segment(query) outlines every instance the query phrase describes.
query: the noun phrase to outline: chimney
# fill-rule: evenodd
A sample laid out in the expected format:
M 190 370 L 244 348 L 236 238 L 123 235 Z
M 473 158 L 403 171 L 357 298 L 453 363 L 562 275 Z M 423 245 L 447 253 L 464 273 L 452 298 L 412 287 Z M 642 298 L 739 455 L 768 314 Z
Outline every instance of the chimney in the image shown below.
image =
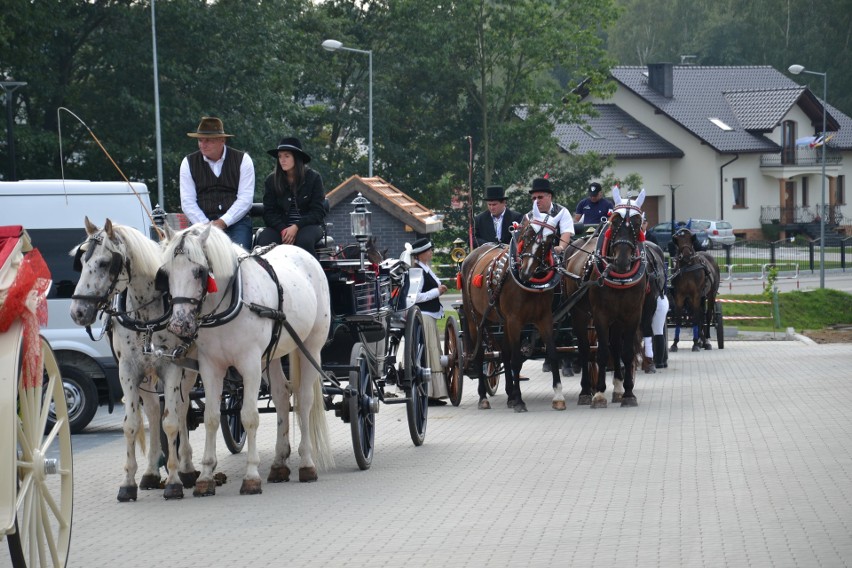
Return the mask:
M 672 98 L 673 94 L 673 63 L 648 63 L 648 83 L 650 88 L 667 98 Z

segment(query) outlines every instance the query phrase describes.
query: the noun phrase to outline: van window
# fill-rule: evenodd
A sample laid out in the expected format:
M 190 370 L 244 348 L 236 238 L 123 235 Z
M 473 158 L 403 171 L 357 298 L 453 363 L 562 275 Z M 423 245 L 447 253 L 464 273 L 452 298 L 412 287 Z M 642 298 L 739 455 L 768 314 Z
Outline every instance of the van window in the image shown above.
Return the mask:
M 48 299 L 61 298 L 70 298 L 73 293 L 79 278 L 79 274 L 73 270 L 73 258 L 68 254 L 75 245 L 82 243 L 86 237 L 86 231 L 81 227 L 73 229 L 27 229 L 34 247 L 38 248 L 48 266 L 52 276 L 53 284 L 48 295 Z

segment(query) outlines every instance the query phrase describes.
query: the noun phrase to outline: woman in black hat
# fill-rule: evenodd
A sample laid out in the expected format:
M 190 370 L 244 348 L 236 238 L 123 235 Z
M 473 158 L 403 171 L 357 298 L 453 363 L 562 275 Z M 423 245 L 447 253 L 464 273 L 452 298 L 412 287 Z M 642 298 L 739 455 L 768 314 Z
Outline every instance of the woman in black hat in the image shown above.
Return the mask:
M 437 320 L 443 317 L 443 307 L 439 299 L 448 289 L 431 269 L 431 262 L 433 254 L 432 244 L 428 236 L 417 240 L 411 245 L 406 244 L 406 252 L 410 253 L 411 263 L 411 269 L 408 274 L 410 285 L 417 286 L 415 303 L 420 309 L 423 316 L 425 341 L 432 372 L 431 379 L 429 383 L 429 406 L 440 406 L 447 405 L 445 399 L 449 397 L 441 361 L 441 345 L 437 327 Z M 418 279 L 413 278 L 414 272 L 418 268 L 422 270 L 422 278 Z
M 273 172 L 265 179 L 263 200 L 264 208 L 263 216 L 266 227 L 259 232 L 256 242 L 257 247 L 272 244 L 294 244 L 315 255 L 315 244 L 323 237 L 323 225 L 326 212 L 323 204 L 325 195 L 321 174 L 306 166 L 311 160 L 310 155 L 305 152 L 299 139 L 294 137 L 282 138 L 277 147 L 266 152 L 277 159 Z

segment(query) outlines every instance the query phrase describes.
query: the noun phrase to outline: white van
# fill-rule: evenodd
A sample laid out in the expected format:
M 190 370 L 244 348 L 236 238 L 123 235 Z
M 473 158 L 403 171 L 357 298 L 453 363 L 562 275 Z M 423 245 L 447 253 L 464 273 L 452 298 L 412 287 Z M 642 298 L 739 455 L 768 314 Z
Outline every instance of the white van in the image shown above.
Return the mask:
M 51 272 L 53 283 L 48 296 L 48 325 L 43 333 L 57 356 L 63 377 L 72 433 L 82 431 L 93 418 L 99 405 L 108 404 L 110 413 L 122 397 L 117 365 L 106 337 L 96 342 L 91 340 L 83 327 L 76 325 L 70 317 L 70 299 L 78 280 L 69 251 L 85 239 L 84 219 L 87 215 L 96 226 L 103 226 L 105 219 L 135 228 L 150 235 L 150 197 L 146 186 L 141 183 L 111 182 L 96 182 L 80 180 L 26 180 L 14 182 L 0 182 L 0 225 L 22 225 L 44 258 Z M 93 332 L 97 338 L 100 330 L 93 327 Z

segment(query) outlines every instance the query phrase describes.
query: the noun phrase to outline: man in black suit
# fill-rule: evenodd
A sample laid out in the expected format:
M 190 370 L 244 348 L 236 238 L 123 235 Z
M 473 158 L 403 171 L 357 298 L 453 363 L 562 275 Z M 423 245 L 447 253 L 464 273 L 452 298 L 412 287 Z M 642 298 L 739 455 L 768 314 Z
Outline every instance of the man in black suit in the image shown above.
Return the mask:
M 477 248 L 486 243 L 501 243 L 508 244 L 511 240 L 512 235 L 511 230 L 514 222 L 521 223 L 523 215 L 506 207 L 506 199 L 503 186 L 487 186 L 485 193 L 485 198 L 488 209 L 477 215 L 474 224 L 474 243 Z

